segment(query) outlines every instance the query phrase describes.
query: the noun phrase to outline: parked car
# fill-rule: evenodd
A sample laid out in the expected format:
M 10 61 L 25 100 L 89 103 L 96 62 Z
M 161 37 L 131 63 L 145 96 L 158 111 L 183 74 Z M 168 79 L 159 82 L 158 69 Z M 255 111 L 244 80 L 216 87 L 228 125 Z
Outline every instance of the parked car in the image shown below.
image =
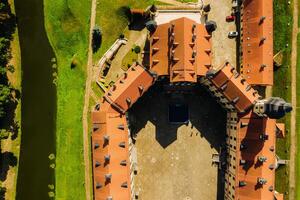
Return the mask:
M 235 20 L 235 15 L 232 14 L 232 15 L 226 17 L 226 21 L 229 22 L 231 22 Z
M 229 39 L 230 38 L 234 38 L 238 36 L 238 32 L 236 31 L 230 31 L 228 34 Z

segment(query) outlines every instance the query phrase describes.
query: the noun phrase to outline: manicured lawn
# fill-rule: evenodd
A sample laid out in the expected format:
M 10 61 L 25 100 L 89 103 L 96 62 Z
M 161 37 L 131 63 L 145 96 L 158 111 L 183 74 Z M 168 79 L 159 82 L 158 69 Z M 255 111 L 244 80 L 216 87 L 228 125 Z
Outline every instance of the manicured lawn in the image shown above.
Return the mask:
M 85 199 L 84 172 L 83 145 L 82 117 L 85 86 L 88 45 L 89 27 L 90 21 L 91 0 L 80 1 L 74 0 L 58 0 L 54 1 L 48 0 L 44 0 L 45 20 L 46 30 L 52 46 L 55 52 L 57 63 L 58 76 L 57 81 L 57 106 L 56 151 L 56 166 L 55 170 L 56 186 L 55 184 L 56 199 Z M 74 68 L 71 68 L 71 61 L 76 58 L 77 64 Z
M 274 54 L 281 50 L 284 50 L 283 65 L 279 69 L 274 72 L 274 79 L 273 96 L 278 96 L 283 98 L 290 103 L 291 97 L 290 83 L 291 81 L 290 58 L 291 50 L 291 40 L 292 18 L 292 6 L 288 6 L 285 0 L 274 0 Z M 276 145 L 276 153 L 283 159 L 289 159 L 290 140 L 290 136 L 289 132 L 290 128 L 290 115 L 288 115 L 279 121 L 286 123 L 286 139 L 278 139 Z M 276 187 L 275 187 L 278 192 L 284 193 L 289 190 L 288 170 L 288 166 L 284 166 L 277 170 L 276 175 Z M 288 195 L 285 195 L 285 199 L 288 199 Z M 288 23 L 290 24 L 288 27 Z

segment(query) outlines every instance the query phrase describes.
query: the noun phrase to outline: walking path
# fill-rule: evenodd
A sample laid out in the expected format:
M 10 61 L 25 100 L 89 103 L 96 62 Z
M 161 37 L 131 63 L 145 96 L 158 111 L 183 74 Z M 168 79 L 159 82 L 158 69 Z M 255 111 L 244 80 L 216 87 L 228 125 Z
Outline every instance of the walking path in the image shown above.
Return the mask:
M 87 70 L 87 74 L 85 91 L 84 104 L 82 120 L 83 126 L 83 137 L 84 153 L 85 175 L 85 184 L 86 196 L 86 200 L 91 200 L 91 188 L 90 183 L 91 185 L 90 174 L 90 165 L 89 152 L 90 154 L 89 141 L 90 139 L 88 131 L 88 121 L 89 101 L 91 90 L 91 83 L 93 72 L 93 65 L 92 58 L 93 54 L 92 47 L 92 34 L 93 28 L 95 25 L 96 11 L 96 7 L 97 3 L 96 0 L 92 0 L 91 10 L 90 25 L 90 30 L 89 35 L 90 33 L 89 46 L 88 55 Z
M 161 2 L 174 5 L 180 6 L 185 5 L 184 3 L 174 0 L 160 0 L 160 2 Z
M 296 175 L 295 171 L 296 147 L 296 140 L 297 142 L 296 135 L 296 106 L 297 106 L 296 102 L 297 98 L 296 89 L 296 76 L 297 54 L 297 45 L 298 23 L 298 1 L 296 0 L 293 5 L 294 6 L 293 11 L 293 22 L 292 43 L 291 64 L 291 101 L 293 109 L 291 113 L 291 134 L 290 159 L 290 163 L 289 168 L 290 166 L 289 181 L 290 187 L 289 194 L 289 198 L 290 200 L 294 200 L 295 198 Z

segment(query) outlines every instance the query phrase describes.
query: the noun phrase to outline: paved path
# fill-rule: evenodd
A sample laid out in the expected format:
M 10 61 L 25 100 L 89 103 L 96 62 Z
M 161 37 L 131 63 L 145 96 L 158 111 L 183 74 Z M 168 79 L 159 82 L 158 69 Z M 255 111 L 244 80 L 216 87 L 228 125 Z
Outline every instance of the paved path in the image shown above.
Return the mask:
M 91 90 L 91 83 L 93 71 L 93 67 L 92 58 L 93 54 L 92 47 L 92 32 L 94 25 L 95 27 L 96 9 L 96 0 L 92 0 L 91 10 L 90 25 L 90 30 L 89 35 L 90 33 L 89 46 L 88 55 L 87 70 L 87 74 L 85 91 L 84 104 L 82 120 L 83 126 L 83 137 L 84 153 L 85 175 L 85 184 L 86 196 L 86 200 L 91 200 L 91 185 L 90 187 L 91 182 L 90 177 L 90 164 L 89 153 L 90 155 L 89 141 L 90 139 L 88 131 L 88 121 L 89 101 Z
M 295 175 L 296 177 L 295 170 L 296 149 L 296 105 L 297 96 L 296 91 L 296 76 L 297 54 L 297 45 L 298 23 L 298 1 L 296 0 L 293 5 L 294 5 L 293 12 L 293 22 L 292 43 L 291 64 L 291 95 L 292 97 L 291 102 L 293 107 L 293 111 L 291 113 L 291 134 L 290 159 L 290 163 L 289 167 L 290 167 L 289 179 L 290 187 L 289 194 L 289 198 L 290 200 L 294 200 L 295 198 L 295 192 L 296 180 Z
M 174 5 L 180 6 L 185 5 L 184 3 L 174 0 L 158 0 L 161 2 Z

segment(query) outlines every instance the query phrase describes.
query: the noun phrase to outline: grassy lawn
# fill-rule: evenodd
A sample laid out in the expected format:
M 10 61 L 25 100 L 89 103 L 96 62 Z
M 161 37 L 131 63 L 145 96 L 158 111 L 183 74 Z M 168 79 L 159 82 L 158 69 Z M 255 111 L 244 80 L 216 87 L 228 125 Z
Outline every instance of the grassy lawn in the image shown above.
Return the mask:
M 138 54 L 136 53 L 132 50 L 128 52 L 125 56 L 122 61 L 122 69 L 126 71 L 132 64 L 133 62 L 138 60 Z
M 157 1 L 153 0 L 113 0 L 115 1 L 109 0 L 98 0 L 99 4 L 97 6 L 97 11 L 96 24 L 100 26 L 102 30 L 103 34 L 102 42 L 101 47 L 98 51 L 94 56 L 96 62 L 106 51 L 113 43 L 125 29 L 128 24 L 128 21 L 124 13 L 122 8 L 128 6 L 131 8 L 145 8 L 150 5 L 154 4 L 161 4 Z
M 82 122 L 82 118 L 84 95 L 86 74 L 89 28 L 90 20 L 91 0 L 80 1 L 72 0 L 58 0 L 54 1 L 48 0 L 44 0 L 45 20 L 45 25 L 47 33 L 56 56 L 58 73 L 57 82 L 57 120 L 56 143 L 56 167 L 55 171 L 56 185 L 55 184 L 56 199 L 85 199 L 84 172 Z M 73 68 L 71 68 L 72 59 L 76 59 L 77 65 Z
M 15 70 L 13 73 L 7 71 L 7 76 L 10 83 L 13 88 L 21 92 L 21 58 L 19 42 L 19 37 L 17 29 L 13 35 L 13 39 L 11 42 L 11 48 L 12 58 L 9 62 L 9 64 L 13 65 Z M 0 145 L 1 149 L 1 153 L 6 152 L 10 152 L 19 160 L 20 147 L 21 137 L 21 99 L 19 99 L 17 106 L 14 113 L 15 115 L 13 120 L 17 123 L 19 127 L 17 137 L 13 138 L 9 137 L 8 139 L 2 140 Z M 6 188 L 5 199 L 15 199 L 16 193 L 16 186 L 18 170 L 18 161 L 17 165 L 8 167 L 10 168 L 7 173 L 7 177 L 5 181 L 0 181 L 0 186 Z M 9 3 L 11 6 L 12 13 L 15 14 L 14 0 L 9 0 Z
M 290 84 L 291 80 L 290 60 L 291 48 L 291 41 L 292 19 L 292 6 L 288 6 L 285 0 L 274 0 L 274 54 L 281 50 L 284 50 L 283 65 L 279 69 L 274 72 L 274 79 L 273 96 L 277 96 L 281 97 L 290 102 L 291 98 Z M 279 121 L 286 123 L 286 139 L 277 139 L 277 148 L 276 153 L 283 159 L 289 159 L 290 136 L 289 132 L 290 128 L 290 115 L 288 115 Z M 283 193 L 288 192 L 289 185 L 288 174 L 288 167 L 284 166 L 277 170 L 276 177 L 276 191 Z M 285 195 L 285 199 L 288 199 L 288 195 Z M 286 25 L 290 22 L 290 26 Z M 285 45 L 288 44 L 288 46 Z
M 298 185 L 300 176 L 300 159 L 299 155 L 300 151 L 300 111 L 299 107 L 300 103 L 300 89 L 299 91 L 300 85 L 300 45 L 300 36 L 298 33 L 297 44 L 298 55 L 297 58 L 297 69 L 296 67 L 297 73 L 297 99 L 296 124 L 297 143 L 297 147 L 296 164 L 296 187 L 296 199 L 300 199 L 300 189 Z

